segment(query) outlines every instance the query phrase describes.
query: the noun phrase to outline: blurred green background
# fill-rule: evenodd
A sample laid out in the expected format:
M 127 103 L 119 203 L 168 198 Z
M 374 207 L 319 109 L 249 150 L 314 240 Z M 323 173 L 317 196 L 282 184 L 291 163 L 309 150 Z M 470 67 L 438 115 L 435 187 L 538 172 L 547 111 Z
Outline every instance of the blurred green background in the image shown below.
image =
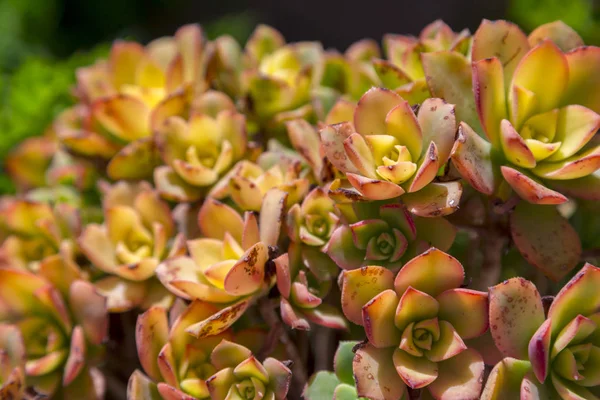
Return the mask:
M 474 31 L 482 18 L 505 18 L 516 22 L 528 31 L 543 23 L 561 19 L 579 32 L 589 44 L 600 44 L 600 5 L 595 0 L 489 0 L 485 2 L 474 0 L 428 0 L 424 1 L 372 0 L 367 4 L 361 0 L 308 0 L 300 2 L 273 0 L 119 0 L 88 1 L 72 0 L 0 0 L 0 161 L 23 138 L 41 134 L 59 112 L 73 102 L 70 90 L 74 82 L 74 70 L 106 54 L 112 40 L 116 38 L 130 38 L 145 42 L 159 36 L 172 34 L 178 26 L 191 22 L 201 22 L 210 39 L 227 32 L 243 42 L 258 22 L 266 22 L 281 30 L 289 40 L 321 40 L 328 47 L 346 48 L 352 41 L 365 37 L 380 38 L 383 33 L 390 32 L 415 34 L 429 22 L 441 17 L 456 30 L 467 27 Z M 10 181 L 0 171 L 0 192 L 11 191 Z

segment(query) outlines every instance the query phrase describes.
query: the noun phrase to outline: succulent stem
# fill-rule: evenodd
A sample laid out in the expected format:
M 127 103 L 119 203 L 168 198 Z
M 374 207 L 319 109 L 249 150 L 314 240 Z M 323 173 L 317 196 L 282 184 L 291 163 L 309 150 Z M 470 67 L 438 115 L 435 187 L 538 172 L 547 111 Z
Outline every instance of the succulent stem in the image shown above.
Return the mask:
M 293 385 L 300 391 L 307 381 L 308 379 L 306 368 L 302 361 L 302 359 L 296 345 L 292 340 L 283 326 L 273 306 L 273 303 L 266 298 L 261 298 L 258 302 L 258 307 L 262 317 L 272 331 L 280 332 L 279 339 L 283 345 L 288 356 L 293 363 L 290 367 L 293 373 Z

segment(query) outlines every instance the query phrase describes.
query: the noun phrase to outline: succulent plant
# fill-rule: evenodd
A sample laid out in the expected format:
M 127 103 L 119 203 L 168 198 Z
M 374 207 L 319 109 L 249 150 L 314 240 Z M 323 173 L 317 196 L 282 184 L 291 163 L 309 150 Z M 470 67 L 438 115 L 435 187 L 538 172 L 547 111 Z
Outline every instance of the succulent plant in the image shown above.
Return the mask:
M 49 129 L 40 137 L 32 137 L 25 140 L 9 153 L 5 161 L 6 170 L 16 184 L 19 192 L 24 193 L 36 189 L 49 187 L 55 189 L 60 185 L 70 185 L 81 191 L 89 190 L 92 185 L 96 172 L 87 160 L 76 159 L 61 148 L 53 129 Z
M 600 300 L 597 289 L 600 279 L 600 269 L 587 263 L 563 288 L 554 299 L 546 315 L 540 294 L 532 283 L 521 278 L 514 278 L 490 288 L 490 323 L 492 335 L 498 348 L 506 358 L 497 364 L 492 371 L 482 395 L 482 399 L 521 397 L 569 399 L 593 399 L 599 397 L 600 376 L 598 365 L 600 358 L 599 346 Z
M 259 219 L 252 213 L 246 211 L 244 219 L 232 208 L 216 200 L 210 198 L 205 201 L 198 215 L 198 221 L 203 237 L 186 242 L 190 256 L 170 257 L 161 264 L 157 270 L 157 274 L 163 285 L 174 294 L 185 299 L 198 299 L 218 306 L 218 312 L 188 328 L 188 332 L 200 337 L 217 334 L 231 326 L 235 321 L 241 317 L 256 297 L 262 295 L 275 283 L 273 273 L 267 268 L 267 264 L 272 257 L 272 247 L 276 246 L 280 231 L 280 218 L 287 194 L 275 189 L 267 193 Z
M 506 192 L 512 190 L 523 199 L 533 204 L 560 204 L 568 200 L 559 190 L 563 185 L 574 190 L 565 190 L 566 194 L 577 195 L 577 186 L 590 180 L 586 178 L 600 168 L 599 148 L 591 140 L 600 125 L 599 107 L 592 93 L 594 86 L 583 83 L 597 61 L 599 49 L 594 47 L 561 48 L 552 41 L 554 34 L 549 29 L 539 30 L 529 38 L 516 26 L 505 21 L 484 21 L 474 36 L 472 53 L 474 98 L 480 121 L 488 141 L 480 137 L 464 121 L 459 127 L 459 137 L 452 156 L 453 162 L 462 175 L 474 188 L 487 194 L 506 198 Z M 553 76 L 539 74 L 540 67 Z M 554 84 L 547 85 L 549 78 Z M 552 189 L 556 185 L 559 191 Z
M 155 169 L 154 175 L 157 188 L 165 198 L 178 201 L 191 201 L 196 200 L 210 189 L 239 160 L 243 158 L 247 150 L 246 124 L 244 115 L 237 112 L 233 103 L 224 93 L 209 91 L 197 97 L 194 101 L 193 112 L 188 121 L 176 116 L 168 118 L 155 132 L 155 139 L 157 146 L 166 165 Z
M 262 363 L 258 361 L 249 349 L 243 346 L 223 339 L 215 348 L 211 354 L 211 360 L 217 372 L 207 379 L 207 384 L 212 400 L 224 400 L 229 398 L 252 399 L 265 399 L 285 400 L 289 389 L 291 372 L 285 364 L 271 357 L 265 359 Z
M 152 398 L 171 399 L 175 397 L 185 399 L 210 399 L 211 395 L 206 380 L 218 371 L 211 359 L 211 354 L 222 340 L 246 343 L 256 351 L 260 350 L 265 334 L 259 329 L 250 329 L 234 333 L 230 328 L 218 334 L 199 339 L 187 333 L 186 329 L 196 321 L 206 319 L 219 310 L 213 305 L 196 299 L 178 315 L 169 316 L 163 307 L 152 307 L 138 317 L 136 332 L 136 342 L 139 359 L 147 375 L 138 370 L 131 375 L 128 387 L 128 399 L 132 400 Z M 169 320 L 174 321 L 169 325 Z
M 342 55 L 335 51 L 329 51 L 324 55 L 320 73 L 320 87 L 316 92 L 317 111 L 327 115 L 333 105 L 331 100 L 341 97 L 346 100 L 356 101 L 372 86 L 387 88 L 397 93 L 411 105 L 419 104 L 429 97 L 436 97 L 427 85 L 426 79 L 428 68 L 439 67 L 429 62 L 428 58 L 432 53 L 435 57 L 440 53 L 447 53 L 458 63 L 466 63 L 472 37 L 467 29 L 457 34 L 440 19 L 424 28 L 418 37 L 394 34 L 388 34 L 383 36 L 383 46 L 387 57 L 383 59 L 379 46 L 374 40 L 364 39 L 354 43 Z
M 349 224 L 342 224 L 332 233 L 324 251 L 332 258 L 339 267 L 345 270 L 350 270 L 372 265 L 378 265 L 396 272 L 407 261 L 424 252 L 432 246 L 446 252 L 454 241 L 456 230 L 452 224 L 442 218 L 424 218 L 411 215 L 403 205 L 397 202 L 358 202 L 352 204 L 345 216 Z
M 173 299 L 156 278 L 155 271 L 160 262 L 165 259 L 183 253 L 184 249 L 183 234 L 176 235 L 174 222 L 168 205 L 161 200 L 157 192 L 144 182 L 135 185 L 119 182 L 112 186 L 104 187 L 104 198 L 103 205 L 105 220 L 103 224 L 92 223 L 87 225 L 78 240 L 81 250 L 94 266 L 107 275 L 96 281 L 95 285 L 101 293 L 107 297 L 109 310 L 116 312 L 126 311 L 138 306 L 146 308 L 155 303 L 169 305 Z
M 58 118 L 55 128 L 63 144 L 77 154 L 111 159 L 106 172 L 114 179 L 141 179 L 150 177 L 158 161 L 155 145 L 151 139 L 151 132 L 170 116 L 187 114 L 192 97 L 205 89 L 204 72 L 203 35 L 198 25 L 186 25 L 178 30 L 174 37 L 165 37 L 155 40 L 144 47 L 135 42 L 116 41 L 113 45 L 108 60 L 98 61 L 95 65 L 77 70 L 77 93 L 82 102 L 66 111 Z
M 313 375 L 307 384 L 303 392 L 303 398 L 307 400 L 315 400 L 329 398 L 336 400 L 354 400 L 365 399 L 358 397 L 355 384 L 352 367 L 352 363 L 354 355 L 353 348 L 359 344 L 359 342 L 353 341 L 341 341 L 335 353 L 333 366 L 334 372 L 326 371 L 319 371 Z
M 436 177 L 439 171 L 449 159 L 454 140 L 455 128 L 454 106 L 447 104 L 442 99 L 426 99 L 416 115 L 409 104 L 398 95 L 388 90 L 373 88 L 362 97 L 354 112 L 353 120 L 325 127 L 321 131 L 322 145 L 329 161 L 344 174 L 356 192 L 368 200 L 386 200 L 406 194 L 405 198 L 435 197 L 427 187 Z M 452 212 L 458 204 L 460 190 L 452 191 L 452 197 L 446 200 L 445 208 L 438 211 L 438 215 Z M 434 184 L 438 186 L 452 185 L 456 182 Z
M 255 162 L 244 160 L 238 162 L 213 188 L 210 195 L 216 199 L 223 200 L 228 198 L 240 209 L 246 211 L 260 211 L 266 195 L 272 188 L 287 192 L 286 206 L 290 206 L 301 201 L 308 191 L 309 185 L 309 179 L 302 176 L 302 167 L 299 162 L 287 159 L 281 160 L 282 162 L 271 163 L 267 157 L 263 157 Z M 268 155 L 264 152 L 261 156 Z
M 316 42 L 288 43 L 276 29 L 260 24 L 244 46 L 227 34 L 208 41 L 197 24 L 143 46 L 133 41 L 115 41 L 106 60 L 78 69 L 74 103 L 41 136 L 21 142 L 3 162 L 16 193 L 0 196 L 0 399 L 42 398 L 95 399 L 122 398 L 128 376 L 127 399 L 234 400 L 399 400 L 600 399 L 600 268 L 600 245 L 597 213 L 600 196 L 600 90 L 600 52 L 561 21 L 544 24 L 527 35 L 509 21 L 483 21 L 473 36 L 466 30 L 457 33 L 440 20 L 428 25 L 418 36 L 384 35 L 382 52 L 376 40 L 362 39 L 341 54 Z
M 246 58 L 250 68 L 244 71 L 243 82 L 247 94 L 250 107 L 250 114 L 254 117 L 255 123 L 268 129 L 273 129 L 286 120 L 301 117 L 309 117 L 313 111 L 310 102 L 311 89 L 314 85 L 313 75 L 322 53 L 322 45 L 317 42 L 302 42 L 291 44 L 286 44 L 280 34 L 272 28 L 263 25 L 258 27 L 249 40 L 246 49 Z
M 430 96 L 426 81 L 427 69 L 427 54 L 446 51 L 451 53 L 457 57 L 464 57 L 468 54 L 471 43 L 471 33 L 466 29 L 458 33 L 454 32 L 450 27 L 441 20 L 437 20 L 425 27 L 421 32 L 418 38 L 402 35 L 387 34 L 383 39 L 388 61 L 380 60 L 373 61 L 373 65 L 379 77 L 386 87 L 393 89 L 410 103 L 415 104 L 421 103 Z M 389 87 L 391 83 L 394 87 Z
M 484 366 L 482 356 L 475 350 L 467 347 L 463 340 L 478 337 L 488 330 L 488 302 L 486 293 L 463 288 L 464 272 L 461 264 L 453 257 L 439 250 L 433 248 L 405 264 L 396 276 L 388 269 L 378 266 L 370 266 L 343 272 L 341 279 L 342 293 L 342 309 L 349 320 L 364 327 L 368 341 L 357 349 L 353 363 L 358 395 L 373 399 L 395 399 L 404 397 L 407 388 L 416 389 L 427 387 L 434 398 L 455 399 L 476 398 L 481 391 Z
M 20 143 L 7 157 L 4 163 L 7 171 L 13 180 L 22 191 L 27 191 L 27 189 L 39 187 L 46 185 L 46 172 L 50 166 L 53 154 L 58 150 L 58 143 L 53 138 L 46 136 L 28 138 Z
M 288 252 L 274 260 L 276 270 L 277 288 L 281 296 L 280 303 L 280 310 L 282 321 L 293 329 L 310 330 L 310 322 L 333 329 L 347 329 L 347 323 L 343 316 L 337 308 L 323 301 L 331 287 L 331 272 L 321 265 L 313 265 L 313 268 L 321 267 L 315 271 L 308 268 L 302 262 L 302 256 L 297 245 L 291 244 Z
M 108 317 L 105 298 L 98 293 L 90 283 L 75 277 L 67 270 L 40 271 L 36 274 L 27 271 L 1 268 L 0 273 L 0 309 L 2 357 L 3 373 L 10 372 L 1 389 L 14 394 L 29 386 L 42 395 L 68 398 L 72 396 L 83 399 L 94 399 L 102 395 L 103 389 L 96 384 L 98 372 L 94 367 L 102 353 L 102 344 L 108 332 Z
M 79 214 L 75 208 L 68 204 L 57 204 L 53 207 L 45 203 L 27 200 L 15 200 L 5 202 L 0 209 L 0 225 L 8 234 L 0 248 L 0 265 L 4 267 L 34 271 L 50 268 L 55 259 L 64 257 L 70 260 L 74 258 L 77 252 L 76 239 L 80 231 L 80 221 Z M 76 265 L 72 269 L 79 269 Z

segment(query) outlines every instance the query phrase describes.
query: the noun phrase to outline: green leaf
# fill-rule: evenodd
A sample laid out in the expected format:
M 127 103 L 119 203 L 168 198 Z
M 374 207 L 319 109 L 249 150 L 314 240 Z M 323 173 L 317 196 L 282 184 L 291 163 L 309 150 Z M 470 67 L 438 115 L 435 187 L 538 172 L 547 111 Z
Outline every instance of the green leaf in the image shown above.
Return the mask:
M 352 364 L 354 356 L 353 348 L 359 342 L 355 341 L 341 341 L 335 354 L 334 361 L 334 369 L 337 376 L 341 382 L 349 384 L 354 386 L 354 380 L 352 368 Z
M 303 398 L 307 400 L 311 400 L 332 399 L 337 386 L 340 382 L 334 373 L 329 371 L 320 371 L 312 376 L 304 390 L 303 394 Z

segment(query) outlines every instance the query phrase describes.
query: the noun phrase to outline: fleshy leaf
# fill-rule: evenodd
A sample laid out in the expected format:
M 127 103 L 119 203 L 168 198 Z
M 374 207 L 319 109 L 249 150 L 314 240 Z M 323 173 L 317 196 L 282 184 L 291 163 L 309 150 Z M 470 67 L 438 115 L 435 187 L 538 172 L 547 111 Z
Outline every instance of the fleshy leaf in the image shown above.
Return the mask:
M 263 365 L 268 374 L 270 382 L 269 383 L 270 388 L 273 390 L 276 400 L 285 399 L 289 389 L 292 373 L 288 367 L 280 361 L 270 357 L 269 357 L 264 360 Z
M 550 358 L 550 344 L 551 338 L 550 334 L 551 320 L 546 320 L 535 333 L 529 342 L 528 351 L 529 359 L 532 365 L 533 371 L 536 377 L 541 382 L 543 383 L 548 373 Z
M 424 357 L 417 357 L 409 354 L 401 349 L 395 349 L 393 356 L 394 365 L 398 374 L 402 379 L 406 385 L 413 389 L 418 389 L 427 386 L 432 382 L 436 380 L 438 376 L 438 367 L 437 363 L 431 361 Z
M 382 267 L 374 266 L 369 266 L 349 271 L 342 271 L 342 309 L 346 317 L 352 322 L 359 325 L 363 325 L 362 314 L 362 307 L 378 294 L 387 289 L 393 289 L 394 274 L 389 270 Z
M 497 57 L 505 71 L 507 87 L 511 79 L 514 71 L 521 59 L 529 50 L 529 45 L 527 37 L 516 24 L 502 20 L 495 21 L 483 20 L 473 37 L 472 54 L 472 60 L 477 61 L 493 57 Z
M 265 265 L 268 259 L 268 248 L 264 243 L 259 242 L 248 250 L 242 257 L 229 271 L 224 281 L 224 287 L 227 292 L 232 295 L 239 296 L 251 294 L 257 291 L 261 286 L 263 282 L 265 274 Z
M 148 138 L 145 138 L 135 141 L 126 146 L 113 156 L 107 167 L 106 171 L 110 178 L 114 180 L 124 179 L 133 180 L 138 180 L 152 178 L 154 168 L 160 165 L 159 157 L 154 142 Z
M 600 82 L 600 78 L 596 72 L 600 66 L 600 48 L 593 46 L 584 46 L 573 50 L 566 54 L 567 61 L 569 69 L 569 80 L 563 100 L 563 105 L 575 104 L 579 104 L 589 108 L 596 112 L 600 112 L 600 93 L 596 88 Z
M 423 217 L 433 217 L 444 216 L 454 213 L 458 207 L 462 193 L 462 184 L 458 181 L 452 181 L 450 182 L 432 182 L 417 192 L 404 194 L 402 199 L 408 210 L 415 215 Z
M 460 399 L 478 399 L 481 392 L 485 367 L 482 357 L 476 350 L 471 349 L 467 349 L 459 354 L 445 361 L 438 363 L 438 378 L 429 385 L 428 388 L 434 398 L 442 400 Z
M 512 278 L 489 289 L 489 299 L 490 305 L 489 314 L 491 334 L 499 350 L 506 356 L 524 360 L 528 360 L 528 345 L 531 338 L 545 319 L 541 297 L 533 283 L 522 278 Z
M 429 250 L 407 262 L 397 275 L 394 284 L 396 292 L 401 296 L 409 287 L 426 293 L 433 297 L 436 297 L 443 292 L 449 289 L 460 287 L 464 280 L 464 271 L 461 264 L 453 257 L 435 248 Z
M 137 321 L 135 329 L 137 350 L 139 359 L 146 373 L 155 381 L 160 381 L 162 377 L 157 364 L 158 355 L 168 339 L 169 331 L 168 322 L 166 312 L 162 307 L 153 307 L 139 316 Z
M 464 179 L 466 179 L 473 188 L 485 194 L 490 195 L 493 193 L 497 184 L 492 162 L 491 157 L 491 144 L 479 136 L 470 126 L 463 122 L 461 122 L 458 129 L 458 136 L 452 151 L 452 162 Z
M 333 399 L 333 396 L 336 388 L 340 382 L 336 375 L 332 372 L 326 371 L 319 371 L 312 376 L 307 383 L 303 391 L 302 396 L 307 400 Z
M 562 194 L 550 189 L 519 170 L 506 166 L 501 166 L 501 172 L 506 181 L 515 191 L 521 198 L 532 204 L 543 205 L 552 205 L 561 204 L 567 201 L 567 198 Z
M 489 323 L 488 312 L 488 297 L 486 293 L 468 289 L 458 288 L 447 290 L 436 297 L 440 305 L 438 317 L 442 320 L 450 322 L 462 339 L 468 339 L 477 337 L 485 333 L 488 328 Z
M 462 352 L 467 348 L 460 336 L 449 322 L 445 321 L 439 321 L 440 336 L 438 340 L 433 343 L 430 350 L 425 351 L 426 358 L 434 362 L 440 362 L 451 358 Z
M 505 358 L 494 366 L 487 380 L 485 387 L 481 396 L 481 400 L 512 399 L 520 399 L 521 384 L 525 375 L 531 371 L 531 365 L 529 362 L 511 358 Z
M 363 177 L 363 176 L 351 173 L 347 173 L 346 177 L 353 187 L 365 197 L 371 200 L 386 200 L 395 198 L 403 194 L 404 190 L 396 184 L 391 182 Z
M 142 400 L 146 399 L 151 400 L 160 400 L 161 397 L 158 391 L 155 383 L 146 376 L 139 370 L 135 370 L 131 376 L 128 382 L 127 389 L 127 398 L 133 400 Z
M 352 367 L 352 363 L 354 356 L 353 348 L 359 343 L 355 341 L 340 341 L 334 357 L 334 370 L 336 374 L 340 381 L 349 384 L 354 385 L 354 379 Z
M 205 199 L 205 201 L 198 215 L 198 223 L 203 234 L 207 237 L 218 239 L 222 239 L 227 232 L 235 238 L 240 243 L 243 230 L 243 219 L 237 212 L 230 207 L 212 198 Z
M 108 322 L 107 299 L 98 292 L 91 283 L 81 280 L 77 280 L 71 284 L 69 294 L 71 309 L 72 313 L 76 320 L 82 327 L 87 339 L 92 343 L 98 345 L 102 343 L 106 338 L 108 334 Z
M 242 300 L 221 310 L 207 319 L 205 320 L 189 326 L 185 331 L 200 339 L 201 338 L 218 334 L 224 331 L 242 316 L 250 304 L 250 300 Z
M 382 292 L 369 301 L 362 309 L 362 316 L 365 332 L 370 343 L 378 348 L 391 347 L 398 344 L 400 340 L 401 333 L 394 324 L 394 319 L 399 301 L 399 298 L 393 290 L 388 289 Z
M 557 282 L 579 263 L 581 253 L 581 245 L 578 234 L 564 217 L 552 206 L 536 206 L 521 202 L 517 206 L 510 218 L 512 238 L 520 252 L 528 262 L 538 268 L 547 276 Z
M 560 20 L 551 22 L 541 25 L 535 29 L 529 34 L 528 39 L 529 44 L 533 47 L 548 39 L 557 45 L 563 52 L 567 52 L 576 48 L 584 45 L 584 41 L 575 30 Z
M 405 384 L 396 372 L 393 361 L 394 348 L 378 349 L 367 343 L 362 345 L 356 350 L 353 362 L 353 369 L 356 382 L 356 386 L 358 395 L 364 397 L 376 400 L 394 400 L 403 399 L 407 392 Z
M 427 294 L 410 287 L 403 293 L 403 294 L 398 305 L 395 316 L 395 324 L 399 331 L 403 332 L 408 325 L 413 322 L 419 322 L 437 317 L 439 310 L 439 304 L 434 298 Z
M 386 116 L 390 110 L 398 105 L 403 101 L 402 98 L 392 91 L 381 88 L 372 88 L 364 94 L 359 101 L 354 116 L 354 124 L 356 131 L 363 135 L 376 135 L 386 133 Z
M 320 130 L 321 145 L 327 158 L 332 165 L 343 172 L 358 173 L 358 170 L 347 157 L 343 144 L 345 139 L 349 137 L 354 132 L 354 128 L 351 123 L 347 122 L 326 126 Z
M 536 159 L 524 140 L 514 128 L 508 120 L 501 120 L 500 140 L 506 159 L 516 165 L 525 168 L 532 168 L 536 166 Z
M 600 115 L 590 109 L 577 105 L 570 105 L 559 110 L 555 134 L 553 141 L 562 143 L 558 150 L 548 157 L 545 161 L 560 161 L 575 154 L 586 144 L 590 141 L 600 127 Z
M 422 53 L 421 57 L 426 76 L 427 82 L 432 96 L 442 98 L 448 102 L 456 105 L 456 121 L 462 121 L 472 127 L 477 131 L 481 131 L 481 126 L 478 117 L 472 93 L 472 74 L 470 62 L 463 56 L 455 52 L 447 51 L 439 51 L 441 52 Z
M 500 123 L 503 119 L 507 119 L 506 100 L 504 85 L 504 79 L 502 63 L 497 57 L 483 59 L 472 64 L 473 74 L 473 88 L 475 99 L 475 103 L 482 127 L 491 143 L 495 146 L 499 145 Z
M 579 315 L 590 316 L 600 308 L 600 291 L 597 290 L 600 284 L 600 269 L 590 264 L 586 264 L 563 288 L 556 296 L 548 312 L 548 318 L 552 320 L 552 336 L 555 337 L 568 323 Z
M 557 46 L 549 40 L 547 40 L 531 50 L 522 58 L 514 72 L 511 87 L 515 85 L 534 94 L 538 108 L 537 111 L 541 113 L 552 110 L 558 106 L 565 88 L 567 84 L 569 72 L 566 58 Z M 542 69 L 545 71 L 543 75 L 538 72 Z M 509 97 L 514 92 L 510 91 Z M 553 82 L 549 86 L 548 82 Z

